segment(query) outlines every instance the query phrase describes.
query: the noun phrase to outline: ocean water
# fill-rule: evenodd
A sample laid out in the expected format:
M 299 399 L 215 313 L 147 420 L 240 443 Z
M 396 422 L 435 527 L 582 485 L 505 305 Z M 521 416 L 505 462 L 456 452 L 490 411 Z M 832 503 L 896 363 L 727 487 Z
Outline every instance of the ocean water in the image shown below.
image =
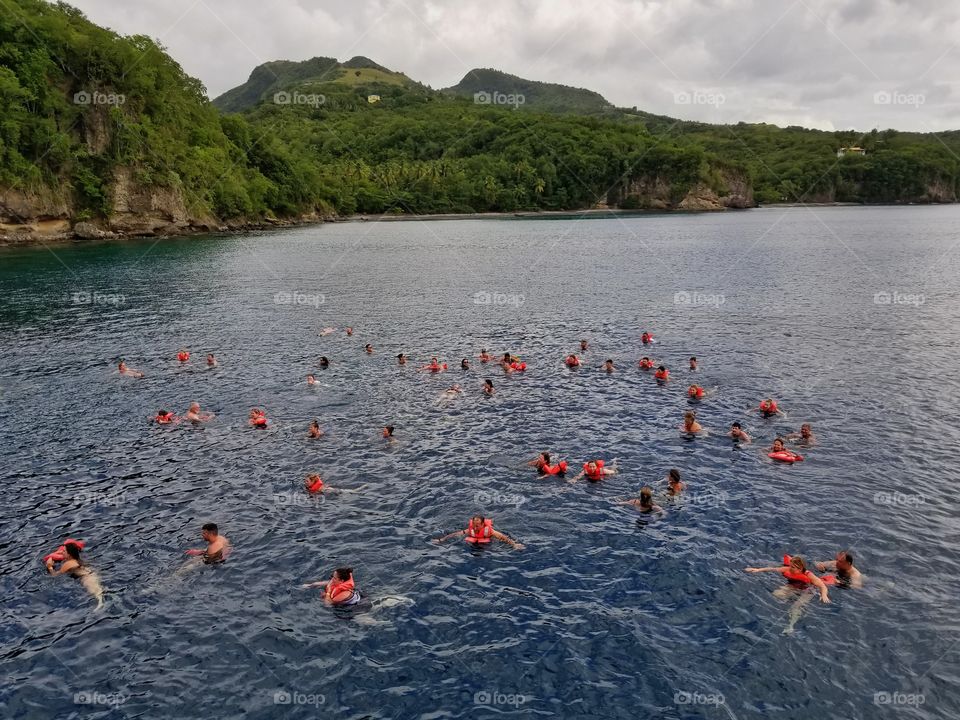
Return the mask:
M 587 718 L 946 718 L 960 715 L 960 615 L 955 598 L 960 526 L 955 508 L 958 384 L 960 207 L 775 209 L 722 214 L 338 224 L 266 233 L 0 251 L 0 402 L 2 406 L 0 713 L 4 718 Z M 821 561 L 850 549 L 867 580 L 862 590 L 831 589 L 832 604 L 809 603 L 787 636 L 791 603 L 774 598 L 777 574 L 748 575 L 745 566 L 777 564 L 785 552 Z M 74 579 L 47 576 L 39 560 L 68 537 L 81 538 L 108 594 L 102 611 Z M 615 460 L 619 473 L 597 484 L 540 478 L 524 463 L 543 449 L 577 467 L 588 458 Z M 349 565 L 369 601 L 358 611 L 331 610 L 301 584 L 326 577 L 336 566 Z M 653 519 L 617 503 L 649 484 L 662 493 L 669 468 L 680 469 L 689 491 Z M 201 546 L 200 525 L 213 521 L 235 546 L 226 564 L 185 570 L 184 549 Z M 460 528 L 478 512 L 525 549 L 431 540 Z M 791 467 L 765 457 L 772 438 L 810 421 L 819 442 Z M 204 426 L 151 424 L 159 407 L 182 413 L 192 400 L 217 416 Z M 678 432 L 692 381 L 710 392 L 695 408 L 708 433 L 693 440 Z M 510 376 L 475 359 L 481 349 L 519 354 L 529 369 Z M 659 385 L 636 365 L 643 354 L 672 369 L 671 383 Z M 301 484 L 310 471 L 344 492 L 308 498 Z M 787 416 L 764 421 L 749 409 L 767 396 L 776 397 Z M 741 421 L 756 442 L 736 447 L 725 434 L 731 422 Z M 272 424 L 263 432 L 246 427 L 247 412 L 263 406 Z M 561 362 L 585 338 L 585 367 L 571 372 Z M 137 381 L 115 373 L 120 357 L 147 375 Z M 434 375 L 416 370 L 436 354 L 450 371 Z M 327 435 L 308 441 L 306 427 L 316 417 Z M 464 392 L 447 403 L 437 398 L 455 382 Z M 384 424 L 396 425 L 396 443 L 378 437 Z M 480 393 L 485 377 L 496 383 L 493 398 Z M 640 345 L 643 330 L 655 333 L 656 345 Z M 613 375 L 598 370 L 607 357 L 616 361 Z M 174 357 L 181 347 L 194 353 L 185 365 Z

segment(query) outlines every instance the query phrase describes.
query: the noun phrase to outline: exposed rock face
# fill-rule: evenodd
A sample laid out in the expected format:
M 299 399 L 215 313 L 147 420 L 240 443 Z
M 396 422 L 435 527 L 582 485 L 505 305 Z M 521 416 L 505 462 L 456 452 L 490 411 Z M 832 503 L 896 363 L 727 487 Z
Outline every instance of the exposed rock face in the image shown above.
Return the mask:
M 926 185 L 924 196 L 918 199 L 918 202 L 941 203 L 950 203 L 957 202 L 958 198 L 955 188 L 950 184 L 941 180 L 936 180 Z
M 133 235 L 177 234 L 187 229 L 192 223 L 179 189 L 155 187 L 145 187 L 134 182 L 132 170 L 126 167 L 115 170 L 112 188 L 111 205 L 112 211 L 108 219 L 110 229 L 121 234 Z M 216 221 L 205 222 L 197 218 L 199 223 L 217 226 Z
M 747 174 L 730 170 L 724 170 L 719 172 L 723 187 L 716 189 L 703 182 L 698 182 L 688 188 L 678 189 L 667 179 L 659 175 L 643 175 L 631 179 L 611 192 L 607 200 L 608 205 L 624 208 L 636 208 L 660 210 L 721 210 L 729 208 L 747 208 L 755 206 L 752 185 Z

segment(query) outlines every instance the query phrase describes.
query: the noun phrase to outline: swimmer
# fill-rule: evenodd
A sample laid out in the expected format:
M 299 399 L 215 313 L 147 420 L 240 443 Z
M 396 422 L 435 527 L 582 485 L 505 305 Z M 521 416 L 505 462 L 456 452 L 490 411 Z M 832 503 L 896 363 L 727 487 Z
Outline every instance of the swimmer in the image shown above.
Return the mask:
M 659 382 L 665 382 L 669 381 L 669 372 L 664 365 L 660 365 L 657 369 L 654 375 L 655 379 Z
M 137 370 L 128 367 L 123 360 L 120 360 L 118 364 L 118 370 L 119 374 L 129 377 L 138 378 L 143 378 L 144 374 Z
M 524 545 L 514 540 L 505 534 L 494 529 L 491 519 L 478 515 L 471 518 L 466 529 L 453 532 L 435 540 L 438 544 L 452 538 L 464 536 L 466 541 L 473 544 L 488 544 L 492 538 L 508 544 L 514 549 L 519 550 L 524 549 Z
M 309 373 L 306 377 L 306 381 L 308 386 L 312 386 L 316 385 L 316 379 L 314 375 Z
M 791 433 L 785 436 L 785 439 L 792 441 L 796 444 L 808 447 L 814 446 L 816 443 L 816 439 L 812 431 L 812 426 L 808 423 L 803 423 L 798 433 Z
M 691 356 L 689 359 L 689 370 L 694 371 L 698 370 L 698 362 L 696 356 Z
M 367 354 L 372 354 L 374 351 L 372 344 L 367 343 L 369 344 L 366 344 L 364 349 Z
M 687 393 L 689 400 L 698 400 L 704 398 L 708 394 L 703 387 L 697 384 L 693 384 L 688 387 Z
M 325 356 L 321 356 L 319 360 L 319 365 L 320 369 L 327 369 L 329 366 L 329 359 Z
M 308 434 L 307 438 L 319 438 L 324 436 L 324 432 L 322 431 L 316 418 L 311 423 L 309 427 Z
M 800 556 L 791 556 L 788 565 L 782 565 L 767 567 L 749 567 L 744 570 L 749 573 L 780 572 L 787 580 L 789 584 L 778 588 L 773 592 L 775 596 L 782 599 L 789 596 L 794 591 L 798 589 L 804 589 L 808 586 L 813 586 L 818 592 L 822 603 L 830 603 L 826 583 L 807 568 L 804 561 Z
M 800 459 L 800 457 L 798 454 L 786 449 L 783 438 L 778 437 L 774 440 L 772 445 L 768 452 L 771 453 L 786 453 Z
M 199 423 L 209 421 L 214 417 L 214 413 L 201 412 L 200 405 L 196 402 L 192 402 L 189 407 L 185 417 L 188 420 L 194 423 Z
M 648 332 L 643 332 L 641 336 L 641 343 L 645 345 L 655 342 L 652 334 Z
M 354 606 L 362 600 L 362 596 L 355 586 L 352 568 L 338 568 L 333 571 L 330 579 L 326 581 L 319 581 L 302 585 L 301 588 L 308 589 L 318 587 L 324 587 L 323 601 L 327 606 Z
M 766 419 L 776 415 L 786 416 L 778 407 L 776 401 L 770 398 L 768 398 L 760 402 L 761 403 L 755 408 L 751 408 L 759 411 Z
M 83 562 L 80 557 L 81 545 L 75 542 L 67 542 L 63 546 L 65 556 L 61 561 L 60 568 L 54 569 L 56 558 L 48 557 L 45 563 L 46 569 L 50 575 L 69 574 L 73 579 L 78 579 L 85 590 L 97 600 L 97 609 L 103 608 L 104 600 L 104 593 L 97 573 Z
M 580 342 L 580 352 L 587 352 L 588 350 L 588 341 L 585 339 L 581 339 Z
M 345 330 L 347 336 L 352 336 L 353 334 L 353 328 L 351 327 L 347 327 Z
M 566 366 L 571 368 L 580 367 L 582 364 L 580 358 L 575 354 L 570 354 L 565 358 L 565 362 Z
M 489 362 L 492 358 L 486 349 L 482 349 L 480 355 L 478 356 L 481 363 L 485 363 Z
M 611 359 L 607 359 L 601 369 L 605 370 L 609 374 L 615 371 L 614 361 Z
M 397 355 L 397 359 L 398 365 L 405 365 L 407 362 L 407 357 L 404 353 L 400 353 Z
M 202 526 L 201 535 L 203 539 L 207 544 L 206 549 L 188 549 L 185 554 L 190 556 L 201 557 L 204 564 L 217 564 L 225 561 L 230 551 L 230 547 L 229 540 L 224 536 L 220 535 L 216 524 L 212 523 L 207 523 Z
M 842 587 L 846 587 L 858 589 L 863 587 L 863 577 L 861 573 L 854 565 L 854 558 L 851 552 L 847 551 L 839 551 L 836 555 L 834 560 L 815 563 L 817 570 L 821 572 L 828 570 L 833 570 L 836 572 L 837 584 Z
M 742 428 L 740 422 L 733 422 L 729 434 L 729 436 L 736 442 L 750 443 L 752 441 L 750 437 Z
M 208 367 L 216 367 L 218 363 L 213 353 L 208 353 L 206 358 L 206 362 Z
M 337 489 L 325 484 L 322 478 L 319 474 L 309 474 L 304 481 L 304 486 L 307 492 L 312 494 L 334 492 L 340 492 Z
M 566 471 L 568 464 L 564 461 L 560 461 L 554 465 L 551 462 L 551 457 L 549 452 L 543 451 L 537 457 L 532 460 L 527 462 L 528 466 L 536 467 L 539 475 L 563 476 Z
M 264 428 L 267 426 L 268 422 L 265 412 L 263 410 L 256 408 L 252 408 L 249 414 L 249 424 L 254 427 L 260 428 Z
M 157 414 L 153 420 L 158 424 L 172 424 L 178 422 L 178 418 L 174 415 L 172 411 L 162 409 L 157 411 Z
M 331 327 L 327 327 L 322 329 L 319 333 L 320 336 L 323 337 L 333 333 L 336 331 L 336 328 Z
M 687 411 L 684 415 L 684 423 L 681 429 L 682 432 L 689 433 L 698 433 L 703 431 L 703 427 L 696 419 L 696 414 L 692 411 Z
M 389 443 L 397 442 L 394 436 L 394 426 L 388 425 L 383 427 L 381 437 Z
M 649 357 L 645 356 L 639 360 L 638 367 L 642 370 L 648 370 L 653 369 L 654 365 L 653 361 Z
M 629 505 L 633 506 L 638 509 L 641 513 L 647 514 L 656 512 L 663 513 L 662 507 L 653 502 L 653 490 L 648 486 L 644 486 L 640 492 L 640 497 L 637 499 L 630 499 L 618 502 L 618 504 Z
M 668 474 L 667 480 L 668 482 L 668 489 L 667 494 L 671 497 L 679 496 L 682 491 L 686 489 L 686 484 L 682 482 L 679 470 L 675 469 L 671 469 Z
M 583 465 L 583 470 L 567 482 L 575 482 L 582 477 L 586 477 L 590 481 L 597 482 L 608 476 L 616 474 L 616 469 L 615 465 L 606 468 L 603 460 L 591 460 Z
M 512 356 L 510 352 L 505 352 L 502 357 L 500 361 L 500 366 L 508 373 L 512 370 L 511 366 L 514 361 Z
M 432 372 L 440 372 L 446 370 L 447 368 L 445 363 L 441 364 L 436 356 L 432 356 L 429 364 L 420 367 L 419 370 L 426 370 Z
M 455 384 L 440 394 L 437 400 L 438 404 L 451 401 L 456 398 L 462 393 L 462 389 L 459 384 Z
M 484 380 L 483 392 L 487 396 L 492 396 L 495 392 L 494 385 L 492 381 L 488 379 Z
M 461 369 L 466 371 L 470 369 L 470 367 L 467 359 L 463 358 L 461 361 Z
M 190 357 L 190 353 L 187 349 L 182 349 L 177 353 L 177 358 L 180 363 L 184 363 L 188 361 Z

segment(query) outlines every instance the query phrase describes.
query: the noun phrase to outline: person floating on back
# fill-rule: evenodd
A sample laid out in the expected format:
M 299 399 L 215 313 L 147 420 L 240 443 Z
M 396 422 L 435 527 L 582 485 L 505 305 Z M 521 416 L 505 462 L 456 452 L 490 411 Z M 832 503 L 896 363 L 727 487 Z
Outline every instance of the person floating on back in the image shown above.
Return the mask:
M 438 544 L 455 537 L 463 537 L 469 543 L 479 545 L 489 544 L 494 539 L 509 544 L 513 549 L 522 550 L 524 546 L 503 533 L 494 529 L 492 519 L 478 515 L 471 518 L 466 529 L 453 532 L 435 540 Z

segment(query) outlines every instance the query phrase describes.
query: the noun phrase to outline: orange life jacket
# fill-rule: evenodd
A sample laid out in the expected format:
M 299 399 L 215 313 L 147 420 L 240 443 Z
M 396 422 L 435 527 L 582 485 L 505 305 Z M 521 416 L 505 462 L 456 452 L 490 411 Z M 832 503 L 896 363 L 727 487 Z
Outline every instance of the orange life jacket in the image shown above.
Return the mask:
M 655 374 L 655 378 L 661 380 L 667 380 L 669 376 L 669 371 L 667 370 L 661 371 L 657 370 Z
M 652 360 L 645 360 L 641 359 L 639 362 L 639 367 L 642 369 L 651 369 L 655 366 Z
M 604 467 L 604 460 L 594 460 L 595 467 L 595 471 L 590 471 L 589 468 L 590 463 L 585 463 L 583 466 L 584 473 L 587 478 L 593 481 L 598 481 L 602 479 L 604 475 L 603 469 Z
M 694 386 L 688 389 L 688 394 L 691 398 L 695 398 L 700 399 L 704 396 L 704 391 L 702 387 L 698 386 Z
M 322 479 L 318 476 L 312 483 L 306 486 L 306 490 L 311 493 L 315 493 L 322 490 L 324 484 Z
M 773 414 L 778 411 L 778 407 L 776 401 L 772 400 L 768 403 L 767 401 L 761 401 L 759 408 L 760 411 L 765 414 Z
M 177 356 L 178 360 L 181 362 L 185 362 L 189 360 L 190 354 L 189 352 L 179 352 Z
M 566 461 L 561 461 L 552 466 L 542 462 L 538 467 L 539 470 L 544 473 L 550 475 L 558 475 L 563 474 L 566 472 L 568 465 Z
M 814 573 L 808 570 L 803 573 L 797 573 L 791 570 L 790 565 L 791 555 L 783 555 L 783 561 L 784 569 L 781 570 L 781 573 L 788 581 L 800 583 L 806 585 L 812 584 L 812 578 L 815 577 Z M 836 583 L 836 579 L 834 575 L 826 575 L 818 578 L 827 585 L 832 585 Z
M 58 549 L 42 558 L 45 565 L 48 561 L 61 562 L 67 558 L 66 547 L 67 544 L 76 544 L 81 550 L 86 546 L 84 541 L 68 538 Z
M 491 542 L 491 538 L 493 533 L 493 524 L 492 519 L 486 518 L 483 523 L 483 527 L 478 534 L 475 530 L 472 521 L 466 530 L 465 540 L 470 543 L 477 544 L 485 544 Z
M 173 412 L 162 415 L 158 414 L 155 418 L 155 422 L 162 424 L 168 424 L 172 422 L 174 418 Z
M 325 596 L 331 600 L 343 591 L 353 591 L 355 588 L 354 580 L 352 575 L 345 581 L 337 579 L 331 580 L 328 584 Z

